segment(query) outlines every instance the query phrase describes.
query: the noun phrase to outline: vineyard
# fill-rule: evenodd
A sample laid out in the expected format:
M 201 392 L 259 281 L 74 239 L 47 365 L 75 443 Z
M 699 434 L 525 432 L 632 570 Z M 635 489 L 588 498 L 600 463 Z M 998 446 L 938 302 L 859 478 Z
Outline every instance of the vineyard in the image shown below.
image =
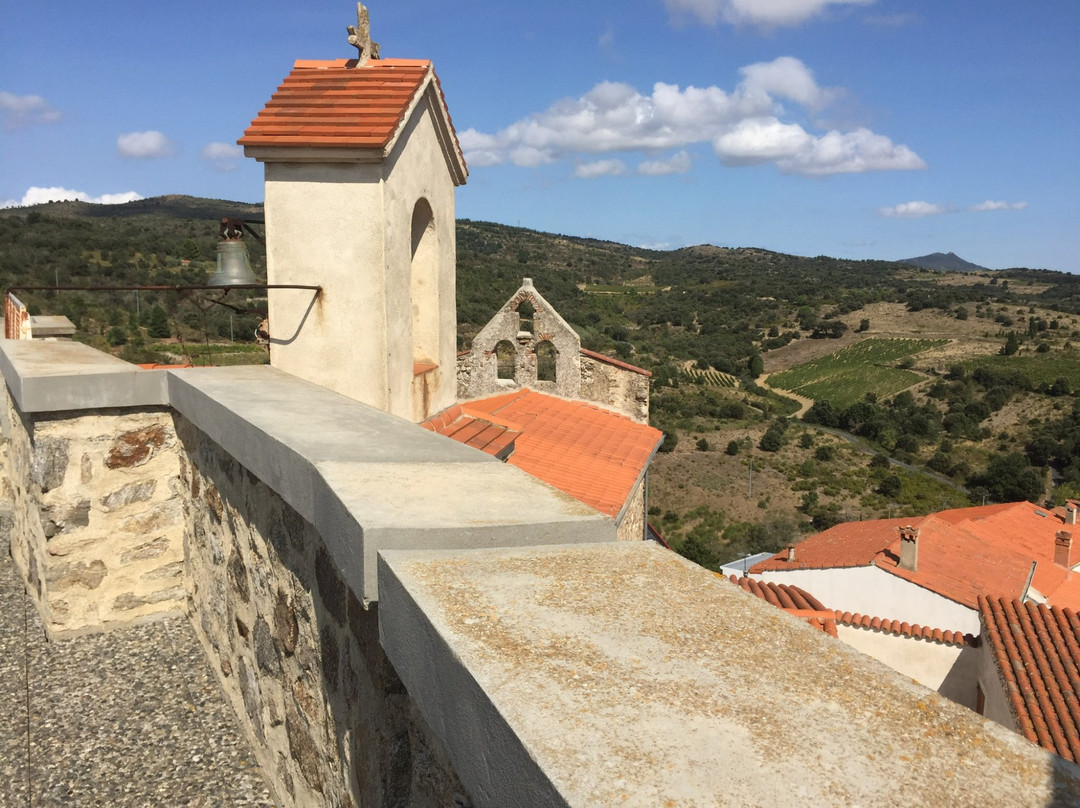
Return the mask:
M 1044 384 L 1049 385 L 1061 378 L 1065 378 L 1069 384 L 1069 389 L 1075 391 L 1080 390 L 1080 351 L 1068 347 L 1064 350 L 1044 353 L 1027 352 L 1022 355 L 1006 356 L 987 356 L 962 362 L 963 367 L 970 372 L 981 367 L 997 372 L 1017 373 L 1026 378 L 1035 387 Z
M 843 409 L 873 393 L 880 397 L 890 396 L 918 382 L 922 378 L 918 373 L 895 366 L 907 358 L 934 347 L 945 344 L 945 340 L 905 339 L 869 339 L 821 358 L 772 375 L 769 379 L 770 386 L 791 391 L 815 400 L 827 400 L 838 409 Z
M 684 371 L 692 382 L 714 387 L 730 388 L 734 388 L 738 386 L 738 380 L 735 376 L 712 369 L 704 370 L 697 368 L 689 368 Z

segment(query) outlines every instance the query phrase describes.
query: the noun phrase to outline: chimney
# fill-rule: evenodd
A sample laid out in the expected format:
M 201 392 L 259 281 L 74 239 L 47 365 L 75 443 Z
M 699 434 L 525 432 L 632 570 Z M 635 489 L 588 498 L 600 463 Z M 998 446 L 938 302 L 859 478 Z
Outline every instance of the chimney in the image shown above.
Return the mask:
M 795 546 L 790 544 L 787 549 L 787 561 L 792 562 L 796 561 Z
M 899 529 L 901 542 L 900 549 L 899 568 L 913 572 L 917 572 L 918 546 L 918 540 L 920 531 L 912 526 L 904 526 Z
M 1076 505 L 1072 503 L 1068 503 L 1066 507 L 1066 514 L 1065 523 L 1071 525 L 1077 524 L 1078 509 Z
M 1056 533 L 1054 551 L 1054 560 L 1055 564 L 1067 568 L 1071 568 L 1071 554 L 1072 532 L 1061 530 Z

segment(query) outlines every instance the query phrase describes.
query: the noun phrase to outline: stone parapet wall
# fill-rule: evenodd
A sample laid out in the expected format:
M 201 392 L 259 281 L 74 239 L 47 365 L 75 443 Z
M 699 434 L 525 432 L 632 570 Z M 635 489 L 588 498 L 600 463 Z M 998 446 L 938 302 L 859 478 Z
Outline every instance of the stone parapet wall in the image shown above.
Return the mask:
M 617 537 L 619 541 L 641 541 L 645 539 L 647 477 L 643 476 L 629 498 L 617 530 Z
M 641 423 L 648 423 L 649 415 L 650 377 L 641 372 L 598 359 L 582 352 L 580 363 L 581 371 L 580 397 L 611 408 L 628 416 Z
M 26 582 L 50 636 L 55 638 L 182 613 L 185 608 L 181 503 L 179 488 L 179 452 L 170 412 L 162 407 L 99 410 L 91 414 L 67 412 L 26 415 L 5 392 L 6 483 L 14 506 L 11 553 Z
M 316 528 L 188 421 L 178 417 L 178 431 L 186 456 L 182 472 L 187 530 L 187 584 L 195 629 L 274 789 L 286 805 L 461 807 L 471 805 L 438 743 L 425 725 L 380 645 L 376 604 L 366 610 L 338 573 Z

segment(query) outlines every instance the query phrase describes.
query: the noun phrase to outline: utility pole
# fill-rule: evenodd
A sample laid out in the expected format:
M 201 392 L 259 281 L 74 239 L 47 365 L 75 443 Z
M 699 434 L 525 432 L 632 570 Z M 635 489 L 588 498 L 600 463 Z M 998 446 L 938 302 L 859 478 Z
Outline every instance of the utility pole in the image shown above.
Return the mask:
M 752 486 L 753 464 L 752 454 L 749 458 L 748 469 L 748 499 L 752 499 Z

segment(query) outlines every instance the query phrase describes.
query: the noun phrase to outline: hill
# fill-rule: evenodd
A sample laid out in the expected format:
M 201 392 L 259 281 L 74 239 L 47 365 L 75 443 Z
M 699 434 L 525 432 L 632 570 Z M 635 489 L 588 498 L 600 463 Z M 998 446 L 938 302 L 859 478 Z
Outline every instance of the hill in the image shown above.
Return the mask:
M 785 543 L 840 520 L 925 512 L 968 502 L 964 486 L 987 498 L 1080 495 L 1080 449 L 1073 437 L 1080 419 L 1080 276 L 1022 268 L 986 273 L 940 271 L 899 262 L 794 256 L 756 247 L 724 248 L 706 245 L 663 251 L 486 222 L 457 221 L 457 336 L 462 349 L 527 276 L 579 333 L 584 346 L 652 370 L 652 422 L 666 433 L 665 447 L 650 476 L 652 520 L 683 553 L 707 564 Z M 172 196 L 112 206 L 67 202 L 0 211 L 0 286 L 189 285 L 202 283 L 212 271 L 220 216 L 262 217 L 260 205 Z M 80 339 L 136 362 L 181 356 L 212 363 L 266 361 L 265 352 L 249 342 L 266 309 L 264 296 L 229 292 L 230 310 L 214 304 L 215 292 L 72 292 L 24 294 L 32 313 L 64 313 L 77 324 Z M 264 272 L 265 254 L 252 242 L 252 261 L 257 274 Z M 790 384 L 802 404 L 783 392 Z
M 953 252 L 945 253 L 938 252 L 915 258 L 904 259 L 898 263 L 916 266 L 926 269 L 954 272 L 984 272 L 989 270 L 985 268 L 962 259 Z

